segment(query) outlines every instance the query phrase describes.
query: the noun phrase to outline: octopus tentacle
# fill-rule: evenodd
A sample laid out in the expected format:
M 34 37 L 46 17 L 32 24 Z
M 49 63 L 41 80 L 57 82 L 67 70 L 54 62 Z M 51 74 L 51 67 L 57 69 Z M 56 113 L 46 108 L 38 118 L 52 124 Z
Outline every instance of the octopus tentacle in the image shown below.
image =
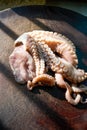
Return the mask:
M 78 92 L 75 98 L 74 100 L 71 96 L 72 91 L 73 92 L 71 87 L 67 84 L 66 83 L 66 87 L 67 89 L 65 95 L 66 100 L 70 103 L 74 105 L 77 105 L 81 100 L 82 99 L 80 94 Z
M 38 42 L 38 43 L 43 54 L 44 59 L 46 62 L 49 67 L 50 65 L 50 67 L 54 72 L 61 73 L 64 77 L 65 78 L 74 83 L 78 83 L 83 81 L 83 80 L 87 79 L 87 73 L 80 69 L 76 69 L 72 64 L 63 59 L 59 57 L 56 57 L 52 50 L 50 50 L 52 49 L 48 47 L 48 45 L 41 42 Z
M 73 91 L 73 90 L 69 85 L 69 84 L 65 82 L 62 75 L 57 73 L 55 75 L 55 79 L 58 86 L 66 89 L 65 97 L 67 101 L 74 105 L 76 105 L 81 101 L 81 97 L 80 94 L 77 94 L 75 99 L 73 99 L 71 95 Z
M 37 48 L 40 61 L 40 68 L 39 73 L 40 75 L 45 73 L 46 69 L 45 68 L 45 63 L 42 52 L 41 52 L 39 47 L 37 43 L 36 44 Z
M 34 60 L 36 71 L 36 76 L 40 75 L 39 74 L 40 64 L 38 52 L 36 44 L 34 40 L 29 36 L 27 40 L 27 43 L 26 50 L 30 52 L 31 53 Z
M 65 42 L 65 44 L 70 44 L 74 51 L 76 50 L 74 45 L 73 42 L 63 35 L 56 32 L 53 32 L 49 31 L 51 32 L 47 31 L 39 30 L 35 30 L 31 32 L 29 32 L 27 33 L 37 41 L 43 41 L 56 42 L 56 44 L 59 40 L 60 42 L 58 43 L 62 44 L 60 43 Z
M 61 74 L 57 73 L 55 73 L 55 80 L 57 85 L 62 88 L 66 88 L 66 82 L 64 80 L 63 76 Z
M 36 76 L 32 81 L 28 80 L 27 84 L 27 88 L 30 90 L 34 88 L 32 87 L 38 86 L 35 84 L 40 83 L 45 83 L 45 85 L 54 86 L 55 82 L 54 78 L 51 76 L 47 74 L 43 74 L 45 73 L 45 62 L 42 55 L 42 52 L 41 52 L 39 47 L 36 43 L 33 38 L 30 38 L 32 37 L 28 35 L 27 38 L 27 40 L 23 41 L 23 35 L 21 40 L 21 37 L 17 39 L 15 43 L 16 43 L 17 46 L 19 46 L 20 44 L 17 45 L 18 41 L 20 43 L 23 43 L 25 47 L 25 50 L 29 51 L 31 53 L 35 63 L 36 71 Z M 25 39 L 26 34 L 25 32 L 24 37 Z
M 74 45 L 73 42 L 68 39 L 68 38 L 61 34 L 59 34 L 55 32 L 43 31 L 39 30 L 35 30 L 31 32 L 29 32 L 29 35 L 33 37 L 36 41 L 40 41 L 42 42 L 44 41 L 52 50 L 52 51 L 56 52 L 55 51 L 59 54 L 61 55 L 61 57 L 68 61 L 73 65 L 76 66 L 78 63 L 77 55 L 76 54 L 76 50 Z
M 80 85 L 78 88 L 76 84 L 72 84 L 72 86 L 71 87 L 73 92 L 76 93 L 83 93 L 83 91 L 86 95 L 87 93 L 87 86 L 83 85 Z M 83 100 L 82 96 L 80 102 L 84 104 L 87 103 L 87 97 L 83 102 Z
M 31 81 L 29 80 L 27 84 L 27 86 L 30 90 L 34 87 L 38 85 L 35 84 L 39 83 L 51 86 L 54 86 L 55 85 L 55 81 L 53 77 L 47 74 L 44 74 L 45 70 L 45 62 L 43 58 L 42 54 L 39 47 L 33 39 L 33 37 L 32 39 L 29 35 L 28 38 L 26 42 L 25 43 L 26 47 L 25 45 L 26 50 L 30 52 L 31 53 L 35 63 L 36 69 L 36 77 Z
M 72 88 L 73 92 L 78 93 L 84 92 L 85 94 L 87 91 L 87 86 L 83 85 L 80 85 L 78 88 L 76 84 L 72 84 Z
M 27 51 L 32 54 L 33 59 L 34 59 L 36 71 L 36 76 L 38 76 L 40 74 L 44 73 L 45 69 L 45 65 L 44 61 L 42 57 L 42 54 L 41 54 L 38 46 L 36 46 L 36 42 L 35 41 L 28 33 L 25 33 L 21 35 L 15 42 L 15 46 L 20 46 L 21 44 L 24 45 L 26 51 Z
M 87 97 L 84 102 L 82 98 L 81 97 L 81 102 L 82 104 L 86 104 L 87 102 Z
M 83 91 L 86 95 L 87 93 L 87 86 L 83 85 L 80 85 L 78 88 L 76 84 L 72 84 L 72 86 L 71 87 L 73 92 L 76 93 L 83 93 Z M 84 104 L 87 103 L 87 98 L 83 101 L 82 97 L 80 102 Z
M 75 51 L 72 50 L 70 46 L 71 45 L 66 44 L 62 43 L 64 44 L 57 45 L 56 50 L 61 56 L 63 58 L 72 64 L 72 65 L 77 66 L 78 62 L 77 56 L 75 52 Z
M 33 82 L 28 81 L 27 86 L 29 90 L 31 90 L 38 85 L 43 86 L 41 85 L 54 86 L 55 85 L 55 81 L 54 77 L 51 76 L 47 74 L 44 74 L 40 75 L 36 77 L 31 81 Z

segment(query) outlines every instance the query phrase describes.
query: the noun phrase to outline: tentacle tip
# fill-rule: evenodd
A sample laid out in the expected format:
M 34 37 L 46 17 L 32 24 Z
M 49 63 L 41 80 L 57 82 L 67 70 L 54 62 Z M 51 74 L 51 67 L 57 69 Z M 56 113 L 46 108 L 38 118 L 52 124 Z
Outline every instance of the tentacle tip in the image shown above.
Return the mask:
M 82 98 L 81 97 L 81 102 L 82 104 L 86 104 L 87 102 L 87 97 L 84 102 Z
M 31 81 L 28 81 L 27 84 L 28 91 L 29 89 L 30 91 L 33 90 L 33 86 Z
M 87 79 L 87 71 L 85 74 L 85 75 Z
M 28 88 L 31 92 L 33 89 L 33 87 L 28 87 Z

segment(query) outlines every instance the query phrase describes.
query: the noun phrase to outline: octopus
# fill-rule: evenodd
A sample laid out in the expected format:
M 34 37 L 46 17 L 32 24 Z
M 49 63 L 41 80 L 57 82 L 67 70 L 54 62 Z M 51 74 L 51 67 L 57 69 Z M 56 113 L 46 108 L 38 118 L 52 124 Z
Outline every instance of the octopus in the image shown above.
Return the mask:
M 79 102 L 86 103 L 87 103 L 87 100 L 83 101 L 81 95 L 81 93 L 83 93 L 87 94 L 87 87 L 84 85 L 80 85 L 80 83 L 87 79 L 87 72 L 86 72 L 82 69 L 78 68 L 78 58 L 76 54 L 76 49 L 74 43 L 66 37 L 61 34 L 56 33 L 58 32 L 53 32 L 41 30 L 35 30 L 33 31 L 24 33 L 15 40 L 14 45 L 14 49 L 12 53 L 9 57 L 9 63 L 16 81 L 19 83 L 24 84 L 22 83 L 27 83 L 27 88 L 30 90 L 39 85 L 41 86 L 45 86 L 43 85 L 54 87 L 55 85 L 59 87 L 63 88 L 66 90 L 65 95 L 66 100 L 73 105 L 77 105 Z M 73 93 L 74 97 L 72 95 Z M 50 72 L 51 70 L 51 74 Z

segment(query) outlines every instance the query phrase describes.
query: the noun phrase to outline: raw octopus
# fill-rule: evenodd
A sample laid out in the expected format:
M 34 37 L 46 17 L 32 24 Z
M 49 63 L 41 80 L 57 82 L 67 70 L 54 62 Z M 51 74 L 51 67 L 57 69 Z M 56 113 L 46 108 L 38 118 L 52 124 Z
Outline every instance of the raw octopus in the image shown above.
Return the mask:
M 42 85 L 52 86 L 52 87 L 56 85 L 59 87 L 64 88 L 66 89 L 65 96 L 66 100 L 70 103 L 74 105 L 76 105 L 80 102 L 86 103 L 87 101 L 82 102 L 82 98 L 80 94 L 82 92 L 86 93 L 87 91 L 87 87 L 84 85 L 77 85 L 80 83 L 86 79 L 87 79 L 87 74 L 84 70 L 77 68 L 78 64 L 78 59 L 76 53 L 76 49 L 73 42 L 66 37 L 56 32 L 52 32 L 40 30 L 35 30 L 31 32 L 27 32 L 18 37 L 14 44 L 14 50 L 10 56 L 9 57 L 9 62 L 12 70 L 15 77 L 15 80 L 20 83 L 27 83 L 27 88 L 30 90 L 39 85 L 44 86 Z M 70 95 L 74 92 L 76 96 L 74 98 Z M 53 74 L 49 73 L 50 69 L 51 70 Z

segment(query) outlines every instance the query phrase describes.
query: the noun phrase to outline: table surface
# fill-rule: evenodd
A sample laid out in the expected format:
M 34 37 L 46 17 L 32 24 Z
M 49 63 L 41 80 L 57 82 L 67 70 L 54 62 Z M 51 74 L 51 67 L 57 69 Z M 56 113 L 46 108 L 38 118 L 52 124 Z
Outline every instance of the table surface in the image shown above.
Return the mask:
M 43 88 L 39 87 L 38 87 L 32 91 L 28 91 L 26 87 L 26 85 L 21 85 L 15 82 L 14 78 L 10 69 L 8 61 L 8 58 L 11 53 L 13 49 L 14 40 L 20 35 L 25 32 L 30 31 L 37 29 L 47 30 L 51 31 L 55 31 L 61 33 L 71 39 L 74 43 L 76 47 L 76 50 L 79 61 L 79 67 L 85 69 L 87 72 L 87 21 L 87 17 L 73 11 L 66 9 L 57 7 L 47 6 L 25 6 L 27 7 L 22 7 L 11 9 L 10 9 L 0 12 L 0 67 L 0 129 L 9 130 L 59 130 L 63 129 L 72 130 L 72 129 L 76 130 L 80 129 L 85 130 L 87 129 L 87 104 L 78 104 L 77 106 L 73 106 L 66 101 L 64 96 L 65 90 L 60 89 L 55 86 L 54 88 L 47 87 L 46 89 L 45 85 Z M 84 97 L 85 99 L 85 95 L 83 95 Z
M 36 5 L 40 5 L 55 6 L 60 7 L 72 10 L 82 14 L 86 16 L 87 16 L 87 0 L 72 0 L 74 1 L 68 0 L 52 0 L 54 1 L 50 0 L 22 0 L 24 1 L 20 0 L 7 0 L 9 1 L 5 0 L 0 0 L 0 10 L 6 9 L 9 8 L 17 7 L 21 6 Z

